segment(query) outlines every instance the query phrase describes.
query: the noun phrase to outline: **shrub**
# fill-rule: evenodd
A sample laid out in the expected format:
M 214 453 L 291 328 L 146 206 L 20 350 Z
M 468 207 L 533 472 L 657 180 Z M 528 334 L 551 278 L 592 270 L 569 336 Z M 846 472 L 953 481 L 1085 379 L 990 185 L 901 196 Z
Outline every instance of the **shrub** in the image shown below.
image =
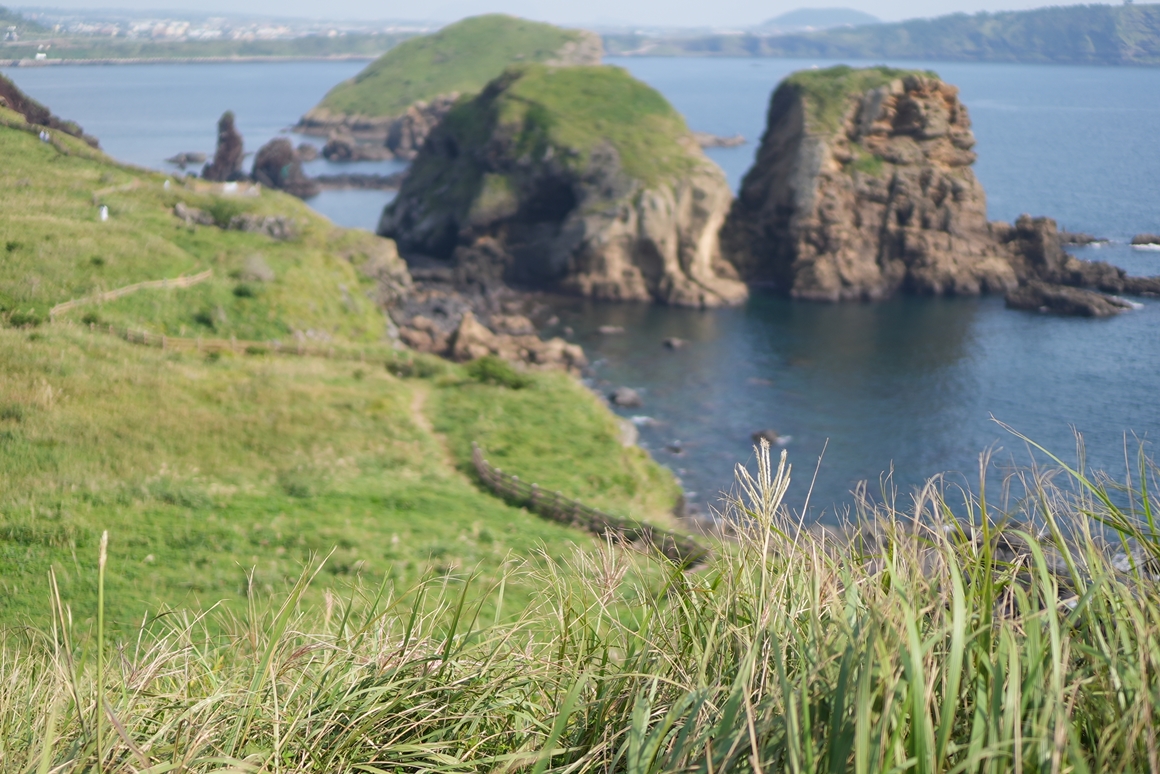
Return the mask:
M 9 324 L 14 327 L 35 327 L 40 325 L 43 321 L 41 315 L 33 309 L 12 311 L 8 318 Z
M 512 389 L 523 389 L 531 386 L 535 383 L 530 376 L 519 372 L 510 364 L 506 361 L 493 355 L 487 355 L 471 362 L 467 367 L 467 373 L 473 379 L 481 383 L 498 385 Z

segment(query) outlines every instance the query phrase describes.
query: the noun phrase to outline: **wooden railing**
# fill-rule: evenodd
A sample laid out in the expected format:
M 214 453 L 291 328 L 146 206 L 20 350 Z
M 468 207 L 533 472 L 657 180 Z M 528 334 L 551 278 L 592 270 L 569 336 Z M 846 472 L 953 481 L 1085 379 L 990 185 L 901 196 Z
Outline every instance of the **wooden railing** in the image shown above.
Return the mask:
M 188 276 L 180 276 L 176 278 L 146 281 L 85 297 L 64 302 L 53 307 L 49 313 L 50 320 L 55 318 L 59 314 L 81 305 L 91 303 L 97 303 L 116 299 L 142 289 L 159 288 L 186 288 L 204 282 L 212 277 L 214 271 L 210 269 L 196 275 Z
M 700 564 L 708 557 L 709 550 L 690 537 L 645 523 L 612 515 L 563 496 L 560 492 L 545 492 L 534 483 L 529 484 L 492 466 L 484 457 L 478 444 L 473 443 L 472 456 L 473 465 L 483 483 L 494 492 L 551 520 L 582 529 L 598 536 L 656 551 L 678 565 L 687 568 Z

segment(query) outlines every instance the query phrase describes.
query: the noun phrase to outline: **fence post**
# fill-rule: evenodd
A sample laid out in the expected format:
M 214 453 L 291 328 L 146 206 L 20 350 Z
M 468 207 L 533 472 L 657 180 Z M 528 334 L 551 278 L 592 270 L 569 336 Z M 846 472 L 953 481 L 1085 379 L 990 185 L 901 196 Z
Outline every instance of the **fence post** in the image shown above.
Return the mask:
M 167 339 L 166 335 L 162 334 L 161 337 L 161 347 L 163 351 L 167 349 Z

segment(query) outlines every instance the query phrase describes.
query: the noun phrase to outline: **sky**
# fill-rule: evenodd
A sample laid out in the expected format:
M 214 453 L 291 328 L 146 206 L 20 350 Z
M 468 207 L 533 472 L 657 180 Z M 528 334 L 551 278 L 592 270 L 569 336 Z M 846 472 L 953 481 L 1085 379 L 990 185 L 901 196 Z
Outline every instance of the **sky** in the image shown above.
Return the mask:
M 173 13 L 194 7 L 199 12 L 247 13 L 332 19 L 452 20 L 481 13 L 502 12 L 564 25 L 742 27 L 753 25 L 799 7 L 849 7 L 867 12 L 887 21 L 934 16 L 957 12 L 1020 10 L 1054 4 L 1072 4 L 1066 0 L 1052 4 L 1051 0 L 836 0 L 717 0 L 466 0 L 428 0 L 422 3 L 374 0 L 247 0 L 141 0 L 51 0 L 42 6 L 95 9 L 112 7 Z M 2 4 L 24 5 L 10 0 Z

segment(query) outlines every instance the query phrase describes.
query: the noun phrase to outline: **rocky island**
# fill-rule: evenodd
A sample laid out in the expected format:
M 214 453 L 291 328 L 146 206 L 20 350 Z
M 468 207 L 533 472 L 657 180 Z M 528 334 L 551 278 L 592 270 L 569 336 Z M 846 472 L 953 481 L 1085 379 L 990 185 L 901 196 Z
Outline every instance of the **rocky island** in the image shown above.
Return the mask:
M 354 78 L 335 87 L 299 121 L 297 131 L 331 137 L 334 158 L 364 158 L 369 153 L 379 157 L 413 159 L 428 134 L 459 97 L 474 95 L 512 63 L 544 63 L 558 66 L 600 64 L 603 51 L 600 39 L 595 33 L 558 27 L 499 14 L 490 14 L 461 20 L 433 34 L 404 42 L 377 59 Z
M 438 126 L 420 152 L 397 198 L 385 210 L 377 231 L 397 241 L 404 256 L 425 256 L 449 266 L 495 276 L 507 282 L 610 300 L 652 301 L 705 308 L 740 303 L 748 294 L 731 266 L 721 258 L 717 235 L 732 198 L 722 171 L 705 157 L 682 118 L 660 94 L 618 68 L 521 65 L 510 68 L 473 99 L 460 102 Z
M 944 83 L 934 73 L 877 67 L 858 70 L 841 66 L 795 73 L 783 81 L 771 98 L 766 131 L 754 167 L 748 172 L 721 235 L 727 257 L 747 281 L 770 285 L 795 297 L 820 301 L 873 300 L 899 292 L 940 295 L 1020 292 L 1012 296 L 1012 306 L 1104 317 L 1129 307 L 1097 292 L 1160 294 L 1160 279 L 1131 278 L 1110 264 L 1081 261 L 1063 251 L 1054 220 L 1023 217 L 1015 226 L 987 221 L 985 192 L 971 169 L 976 157 L 969 116 L 954 86 Z

